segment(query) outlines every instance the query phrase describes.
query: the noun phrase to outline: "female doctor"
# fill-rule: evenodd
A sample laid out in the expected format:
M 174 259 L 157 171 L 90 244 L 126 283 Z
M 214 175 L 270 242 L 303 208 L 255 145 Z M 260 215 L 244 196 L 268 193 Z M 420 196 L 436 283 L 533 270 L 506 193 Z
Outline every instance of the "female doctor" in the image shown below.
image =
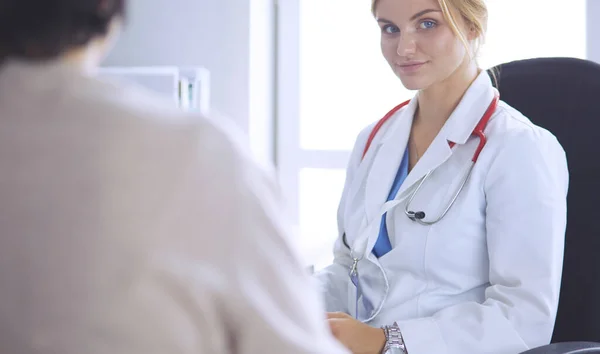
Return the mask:
M 559 299 L 566 218 L 568 172 L 565 154 L 555 137 L 500 100 L 487 72 L 478 68 L 475 58 L 486 29 L 487 10 L 483 0 L 372 0 L 372 10 L 381 30 L 381 46 L 384 57 L 406 88 L 419 91 L 411 101 L 397 107 L 381 121 L 368 127 L 358 136 L 349 164 L 346 181 L 338 212 L 339 237 L 336 241 L 334 263 L 316 275 L 324 287 L 330 327 L 335 336 L 355 354 L 395 353 L 424 354 L 515 354 L 550 342 Z

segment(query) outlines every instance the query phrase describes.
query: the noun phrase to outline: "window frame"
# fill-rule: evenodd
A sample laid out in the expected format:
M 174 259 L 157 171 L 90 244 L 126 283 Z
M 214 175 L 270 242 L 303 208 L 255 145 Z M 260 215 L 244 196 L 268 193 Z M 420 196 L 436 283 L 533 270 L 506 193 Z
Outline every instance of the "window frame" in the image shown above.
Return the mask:
M 292 222 L 298 228 L 299 216 L 299 180 L 300 170 L 304 168 L 345 169 L 351 153 L 351 150 L 328 150 L 306 149 L 302 148 L 300 142 L 300 40 L 300 0 L 278 0 L 277 5 L 277 64 L 276 68 L 277 72 L 277 102 L 276 113 L 278 117 L 276 131 L 276 160 L 278 171 L 279 182 L 286 201 Z

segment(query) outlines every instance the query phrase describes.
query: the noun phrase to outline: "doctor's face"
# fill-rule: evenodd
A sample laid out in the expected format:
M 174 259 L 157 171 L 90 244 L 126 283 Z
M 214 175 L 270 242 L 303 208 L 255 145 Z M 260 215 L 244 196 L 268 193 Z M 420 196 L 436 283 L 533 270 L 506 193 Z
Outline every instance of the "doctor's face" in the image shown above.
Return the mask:
M 468 52 L 460 38 L 454 34 L 450 24 L 445 18 L 437 0 L 379 0 L 374 13 L 381 30 L 381 46 L 383 55 L 395 73 L 400 79 L 406 88 L 412 90 L 423 90 L 438 82 L 446 80 L 462 66 L 466 66 L 470 60 Z M 456 19 L 460 30 L 464 33 L 464 20 Z

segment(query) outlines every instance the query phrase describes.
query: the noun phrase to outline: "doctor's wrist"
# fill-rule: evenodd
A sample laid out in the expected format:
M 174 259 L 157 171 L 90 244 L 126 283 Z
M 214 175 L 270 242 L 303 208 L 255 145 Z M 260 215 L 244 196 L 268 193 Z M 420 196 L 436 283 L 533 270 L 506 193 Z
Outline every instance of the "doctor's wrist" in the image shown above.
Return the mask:
M 387 342 L 386 335 L 384 329 L 380 328 L 372 328 L 371 334 L 369 337 L 369 343 L 371 343 L 369 353 L 372 354 L 382 354 Z
M 386 343 L 381 353 L 382 354 L 408 354 L 406 350 L 404 339 L 397 323 L 392 324 L 394 325 L 388 326 L 383 326 L 382 328 L 384 331 L 386 339 Z

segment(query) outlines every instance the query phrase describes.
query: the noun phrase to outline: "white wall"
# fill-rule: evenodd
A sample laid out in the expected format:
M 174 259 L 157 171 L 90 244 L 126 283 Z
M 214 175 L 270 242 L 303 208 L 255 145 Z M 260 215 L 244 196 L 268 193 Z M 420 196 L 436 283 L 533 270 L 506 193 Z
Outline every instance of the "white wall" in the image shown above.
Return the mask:
M 103 65 L 124 66 L 150 66 L 154 65 L 205 66 L 211 73 L 211 107 L 235 121 L 245 132 L 250 133 L 252 149 L 263 161 L 272 159 L 273 93 L 273 37 L 274 27 L 273 0 L 129 0 L 129 16 L 124 33 Z

